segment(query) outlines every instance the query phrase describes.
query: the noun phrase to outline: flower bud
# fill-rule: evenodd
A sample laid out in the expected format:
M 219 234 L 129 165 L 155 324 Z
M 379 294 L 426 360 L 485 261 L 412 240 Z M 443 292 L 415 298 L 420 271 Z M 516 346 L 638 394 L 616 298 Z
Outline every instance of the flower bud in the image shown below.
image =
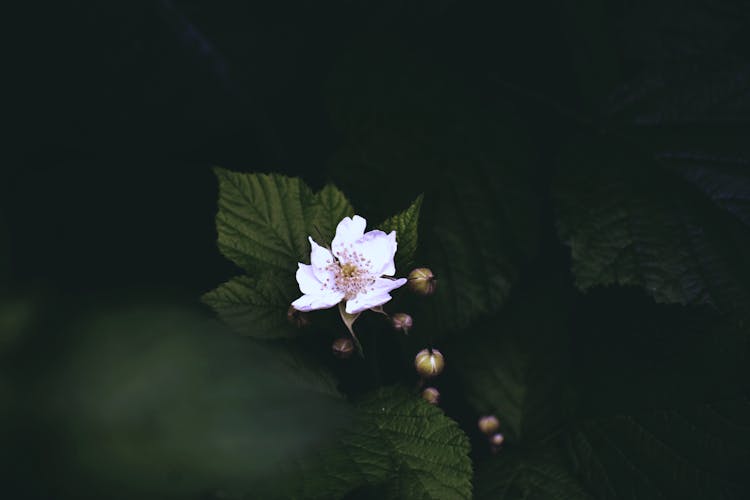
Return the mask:
M 348 338 L 338 338 L 333 342 L 332 347 L 333 354 L 337 357 L 343 359 L 347 359 L 352 355 L 354 348 L 352 340 Z
M 417 372 L 424 378 L 430 378 L 438 375 L 443 371 L 444 365 L 444 359 L 442 354 L 436 349 L 424 349 L 417 354 L 415 358 L 415 367 Z
M 490 438 L 490 444 L 495 447 L 498 447 L 502 445 L 505 439 L 503 435 L 500 433 L 494 433 Z
M 437 284 L 436 279 L 432 272 L 429 268 L 416 268 L 409 273 L 408 278 L 408 286 L 414 293 L 425 296 L 434 294 Z
M 298 328 L 303 328 L 309 325 L 310 323 L 309 315 L 307 313 L 300 311 L 296 309 L 292 306 L 290 306 L 287 312 L 287 318 L 290 323 Z
M 397 313 L 391 316 L 391 321 L 393 328 L 397 331 L 401 331 L 408 335 L 409 330 L 413 324 L 413 320 L 411 316 L 405 313 Z
M 435 405 L 439 403 L 440 394 L 438 390 L 433 387 L 426 387 L 422 392 L 422 398 L 429 403 Z
M 485 434 L 489 436 L 497 432 L 499 428 L 500 424 L 498 419 L 493 415 L 489 415 L 483 416 L 478 420 L 478 426 L 481 431 Z

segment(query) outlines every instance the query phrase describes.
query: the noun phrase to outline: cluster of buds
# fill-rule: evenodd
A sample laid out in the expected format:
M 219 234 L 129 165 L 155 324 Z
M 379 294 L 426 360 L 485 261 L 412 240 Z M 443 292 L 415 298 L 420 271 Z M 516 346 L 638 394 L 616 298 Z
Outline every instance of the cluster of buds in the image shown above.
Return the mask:
M 498 418 L 494 415 L 484 415 L 478 421 L 478 427 L 483 434 L 487 435 L 490 446 L 493 453 L 497 453 L 500 449 L 505 439 L 503 435 L 499 432 L 500 424 Z

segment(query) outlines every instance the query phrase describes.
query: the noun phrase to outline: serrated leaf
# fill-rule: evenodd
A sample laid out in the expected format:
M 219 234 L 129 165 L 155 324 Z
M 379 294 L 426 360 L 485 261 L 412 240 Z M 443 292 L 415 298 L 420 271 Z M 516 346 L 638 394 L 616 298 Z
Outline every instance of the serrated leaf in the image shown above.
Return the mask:
M 334 187 L 329 185 L 316 194 L 301 180 L 277 174 L 258 174 L 236 173 L 220 168 L 214 168 L 219 181 L 219 210 L 216 218 L 219 248 L 225 256 L 249 272 L 261 271 L 269 267 L 294 274 L 298 262 L 308 262 L 310 250 L 307 238 L 311 235 L 318 238 L 331 238 L 317 243 L 324 245 L 329 245 L 336 225 L 344 217 L 353 213 L 353 209 L 344 195 Z
M 720 402 L 693 407 L 636 413 L 583 421 L 570 435 L 570 454 L 580 478 L 597 497 L 605 500 L 640 498 L 663 498 L 740 500 L 748 497 L 747 477 L 750 472 L 750 428 L 747 424 L 750 419 L 750 403 L 744 399 Z
M 657 302 L 714 306 L 722 312 L 741 312 L 748 302 L 748 261 L 738 248 L 746 248 L 750 241 L 750 235 L 735 221 L 718 212 L 707 199 L 702 199 L 685 185 L 636 153 L 599 145 L 586 148 L 589 152 L 567 153 L 562 161 L 565 167 L 555 190 L 558 207 L 558 226 L 561 238 L 571 249 L 576 284 L 584 291 L 598 285 L 634 285 L 643 287 Z
M 225 256 L 249 272 L 269 266 L 293 272 L 298 262 L 302 260 L 309 251 L 306 238 L 309 233 L 306 217 L 310 214 L 315 203 L 313 192 L 301 180 L 280 175 L 234 173 L 217 167 L 215 172 L 219 180 L 219 211 L 216 217 L 219 248 Z
M 403 272 L 407 271 L 407 267 L 413 263 L 414 256 L 418 246 L 418 228 L 420 211 L 423 199 L 423 195 L 419 195 L 406 210 L 387 219 L 376 227 L 387 233 L 395 230 L 397 239 L 398 247 L 396 258 L 396 269 Z
M 310 224 L 312 228 L 312 234 L 314 239 L 320 244 L 325 246 L 330 245 L 335 235 L 335 231 L 339 222 L 346 217 L 350 217 L 354 215 L 354 210 L 344 194 L 333 185 L 328 184 L 319 192 L 315 195 L 315 203 L 312 211 Z
M 276 272 L 267 272 L 256 278 L 245 276 L 236 277 L 203 295 L 202 300 L 214 310 L 222 320 L 235 330 L 243 335 L 259 339 L 281 338 L 294 336 L 300 331 L 287 321 L 287 312 L 297 293 L 294 284 L 293 277 Z
M 529 454 L 517 453 L 507 450 L 502 450 L 494 457 L 479 465 L 475 478 L 475 499 L 482 500 L 590 500 L 593 499 L 583 488 L 557 450 L 537 451 Z
M 471 463 L 468 456 L 469 448 L 468 440 L 456 423 L 444 415 L 441 410 L 423 401 L 418 396 L 397 388 L 385 388 L 377 391 L 357 405 L 356 416 L 337 441 L 329 447 L 286 466 L 280 473 L 285 479 L 286 491 L 270 491 L 277 498 L 339 498 L 356 489 L 378 488 L 380 498 L 405 500 L 466 499 L 471 498 Z

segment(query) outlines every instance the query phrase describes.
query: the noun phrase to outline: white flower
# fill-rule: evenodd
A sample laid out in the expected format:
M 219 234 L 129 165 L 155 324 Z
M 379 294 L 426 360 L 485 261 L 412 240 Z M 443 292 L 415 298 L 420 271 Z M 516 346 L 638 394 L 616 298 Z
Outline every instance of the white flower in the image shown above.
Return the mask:
M 356 214 L 353 218 L 346 217 L 338 225 L 330 250 L 319 245 L 310 237 L 311 251 L 311 265 L 300 263 L 296 276 L 301 291 L 303 295 L 292 303 L 293 308 L 304 311 L 330 308 L 346 300 L 345 312 L 351 315 L 358 314 L 364 310 L 377 307 L 391 300 L 389 292 L 404 285 L 408 281 L 404 278 L 396 279 L 384 277 L 395 275 L 394 255 L 397 249 L 396 234 L 393 230 L 389 235 L 378 229 L 364 233 L 367 221 Z

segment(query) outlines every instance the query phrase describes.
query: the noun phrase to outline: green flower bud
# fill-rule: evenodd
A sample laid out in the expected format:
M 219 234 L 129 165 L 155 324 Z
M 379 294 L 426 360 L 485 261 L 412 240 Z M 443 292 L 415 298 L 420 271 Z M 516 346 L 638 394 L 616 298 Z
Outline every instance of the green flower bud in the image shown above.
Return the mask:
M 430 378 L 438 375 L 444 370 L 444 356 L 436 349 L 424 349 L 417 354 L 415 358 L 415 366 L 416 370 L 423 378 Z
M 347 359 L 353 354 L 354 348 L 352 340 L 348 338 L 338 338 L 333 342 L 332 347 L 333 354 L 337 357 L 341 359 Z
M 488 416 L 483 416 L 479 419 L 478 424 L 479 429 L 485 434 L 489 436 L 497 432 L 499 428 L 500 424 L 498 419 L 493 415 L 486 415 Z
M 404 313 L 397 313 L 391 316 L 391 321 L 393 328 L 397 331 L 401 331 L 408 335 L 409 329 L 413 326 L 413 321 L 412 317 L 408 314 Z
M 432 295 L 435 291 L 437 284 L 436 279 L 432 272 L 429 268 L 416 268 L 409 273 L 408 278 L 408 286 L 414 293 L 425 296 Z
M 422 392 L 422 398 L 429 403 L 435 405 L 439 403 L 440 394 L 438 390 L 433 387 L 426 387 Z
M 309 325 L 310 321 L 308 313 L 303 312 L 296 309 L 292 306 L 290 306 L 287 312 L 287 318 L 290 323 L 298 328 L 303 328 Z

